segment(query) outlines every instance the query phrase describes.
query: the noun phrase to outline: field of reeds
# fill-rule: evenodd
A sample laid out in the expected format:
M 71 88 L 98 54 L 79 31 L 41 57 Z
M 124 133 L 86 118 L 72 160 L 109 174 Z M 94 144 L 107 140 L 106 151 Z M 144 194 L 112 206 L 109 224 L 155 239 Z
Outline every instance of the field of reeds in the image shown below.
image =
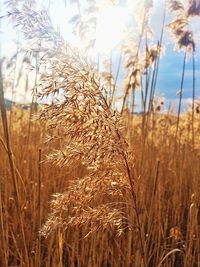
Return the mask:
M 36 1 L 9 1 L 5 2 L 7 10 L 0 20 L 8 19 L 22 32 L 29 45 L 28 52 L 23 49 L 10 59 L 2 57 L 0 63 L 0 106 L 1 110 L 0 141 L 0 266 L 5 267 L 169 267 L 200 267 L 200 106 L 196 89 L 196 53 L 198 45 L 190 28 L 191 19 L 200 15 L 200 5 L 198 1 L 166 1 L 163 16 L 163 22 L 158 42 L 150 46 L 148 36 L 150 11 L 153 5 L 150 1 L 140 1 L 141 12 L 137 40 L 129 39 L 124 41 L 116 68 L 116 73 L 112 72 L 114 63 L 109 57 L 102 72 L 100 61 L 91 63 L 89 56 L 90 45 L 86 44 L 88 55 L 84 55 L 70 44 L 54 29 L 47 11 L 37 10 Z M 165 107 L 164 100 L 156 96 L 157 82 L 162 52 L 164 48 L 163 38 L 166 28 L 172 33 L 178 49 L 183 50 L 183 66 L 179 83 L 180 88 L 177 110 Z M 32 89 L 26 75 L 24 86 L 26 91 L 33 89 L 33 96 L 31 105 L 6 105 L 5 94 L 10 86 L 14 92 L 25 71 L 23 66 L 34 71 L 34 85 Z M 188 60 L 192 62 L 192 103 L 184 113 L 182 107 L 185 74 Z M 85 38 L 84 31 L 91 22 L 81 18 L 81 1 L 70 1 L 78 3 L 79 15 L 71 21 L 76 30 Z M 121 68 L 125 69 L 124 87 L 119 98 L 118 91 L 118 78 Z M 135 94 L 141 92 L 141 112 L 136 112 Z M 169 23 L 165 22 L 169 11 L 175 15 Z M 90 12 L 94 12 L 96 0 L 90 3 Z M 21 69 L 16 66 L 21 59 Z M 14 80 L 10 78 L 14 74 Z

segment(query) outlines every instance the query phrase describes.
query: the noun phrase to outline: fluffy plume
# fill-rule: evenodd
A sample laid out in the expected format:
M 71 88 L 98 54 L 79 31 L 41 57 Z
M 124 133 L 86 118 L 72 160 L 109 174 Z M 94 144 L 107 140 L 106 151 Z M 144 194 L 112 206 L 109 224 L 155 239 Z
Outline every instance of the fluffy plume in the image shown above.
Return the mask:
M 47 159 L 61 166 L 66 165 L 70 168 L 79 163 L 83 165 L 87 170 L 87 176 L 82 181 L 78 181 L 72 184 L 67 190 L 67 192 L 57 196 L 51 205 L 52 210 L 48 220 L 41 232 L 45 235 L 51 232 L 57 226 L 66 228 L 72 221 L 78 223 L 91 221 L 91 225 L 97 227 L 95 222 L 100 222 L 104 224 L 108 219 L 112 226 L 116 226 L 116 221 L 119 229 L 120 215 L 122 212 L 114 209 L 112 204 L 114 201 L 113 196 L 116 194 L 121 197 L 125 203 L 131 194 L 126 192 L 125 187 L 130 191 L 130 186 L 133 182 L 129 169 L 128 164 L 127 144 L 121 136 L 120 129 L 119 117 L 116 112 L 110 110 L 104 96 L 104 89 L 102 88 L 98 73 L 88 64 L 86 59 L 75 49 L 66 42 L 59 33 L 54 30 L 49 17 L 47 13 L 43 11 L 39 12 L 32 10 L 29 6 L 23 5 L 21 10 L 16 8 L 12 14 L 16 26 L 21 28 L 25 36 L 31 43 L 31 51 L 40 55 L 40 67 L 42 70 L 42 76 L 37 88 L 39 99 L 49 98 L 53 98 L 53 103 L 45 106 L 39 118 L 50 121 L 48 126 L 50 135 L 49 140 L 56 149 Z M 104 193 L 108 196 L 106 204 L 104 202 Z M 54 129 L 54 133 L 51 137 L 51 129 Z M 96 174 L 101 172 L 101 177 Z M 98 216 L 104 210 L 100 217 Z

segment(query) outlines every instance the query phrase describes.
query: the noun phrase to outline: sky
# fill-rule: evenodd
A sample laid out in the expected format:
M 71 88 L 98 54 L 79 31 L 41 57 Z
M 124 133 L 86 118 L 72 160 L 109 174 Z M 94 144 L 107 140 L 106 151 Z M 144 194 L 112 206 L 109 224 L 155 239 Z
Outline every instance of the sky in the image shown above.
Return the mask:
M 131 21 L 134 23 L 134 16 L 138 15 L 137 7 L 133 7 L 135 8 L 134 12 L 130 12 L 130 5 L 127 9 L 123 5 L 119 8 L 110 8 L 107 6 L 102 10 L 98 20 L 96 45 L 92 55 L 95 57 L 99 56 L 102 59 L 108 55 L 112 48 L 113 54 L 113 63 L 115 70 L 119 59 L 118 51 L 116 47 L 121 41 L 124 31 L 126 31 Z M 172 36 L 166 30 L 164 34 L 165 54 L 161 57 L 156 90 L 157 94 L 165 97 L 167 103 L 178 103 L 179 96 L 177 94 L 180 88 L 184 53 L 175 51 Z M 42 1 L 38 0 L 40 3 L 40 8 L 46 8 L 50 4 L 49 12 L 54 26 L 59 28 L 61 33 L 65 38 L 67 40 L 75 46 L 81 46 L 80 41 L 74 36 L 72 26 L 69 21 L 77 11 L 77 5 L 74 3 L 65 5 L 63 0 L 49 1 L 46 0 Z M 0 36 L 1 40 L 1 54 L 10 57 L 16 52 L 16 40 L 20 39 L 20 42 L 23 43 L 20 33 L 17 33 L 7 21 L 2 21 Z M 160 35 L 164 9 L 163 0 L 155 0 L 152 12 L 152 18 L 151 23 L 154 34 L 154 43 L 156 43 Z M 191 103 L 192 95 L 192 60 L 188 60 L 186 67 L 186 71 L 184 84 L 183 101 L 184 107 Z M 196 95 L 200 100 L 200 46 L 198 43 L 196 53 Z M 199 39 L 200 25 L 198 20 L 195 20 L 192 25 L 195 34 Z M 16 100 L 21 101 L 23 100 L 23 89 L 18 89 L 22 91 L 16 95 Z M 6 14 L 2 4 L 5 0 L 0 0 L 0 14 Z M 121 70 L 119 80 L 119 84 L 122 83 L 124 73 Z M 168 14 L 166 21 L 166 24 L 170 22 L 171 18 Z M 85 0 L 80 0 L 81 4 L 84 5 Z M 8 92 L 6 97 L 10 98 L 10 92 Z M 137 95 L 139 103 L 139 100 L 140 91 Z M 132 3 L 135 1 L 130 1 L 128 2 Z

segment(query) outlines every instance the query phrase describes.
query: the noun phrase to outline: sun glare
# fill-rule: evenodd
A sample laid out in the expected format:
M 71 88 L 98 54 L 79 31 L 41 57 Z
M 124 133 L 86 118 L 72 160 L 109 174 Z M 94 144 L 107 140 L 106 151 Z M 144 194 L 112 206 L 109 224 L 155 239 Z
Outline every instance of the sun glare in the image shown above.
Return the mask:
M 123 38 L 123 34 L 127 27 L 130 19 L 130 14 L 128 6 L 115 5 L 103 3 L 100 0 L 99 6 L 100 8 L 97 16 L 96 35 L 90 35 L 90 32 L 87 33 L 89 38 L 96 39 L 95 45 L 93 49 L 92 54 L 103 53 L 108 53 L 116 46 L 121 42 Z M 77 36 L 73 35 L 72 25 L 63 23 L 65 17 L 73 17 L 76 13 L 76 6 L 73 5 L 61 8 L 60 6 L 52 5 L 51 8 L 51 17 L 54 24 L 56 26 L 60 29 L 61 32 L 68 41 L 83 50 L 87 45 L 87 41 L 83 40 L 78 40 Z
M 123 37 L 123 34 L 126 28 L 128 22 L 129 16 L 128 10 L 124 7 L 114 6 L 108 6 L 110 7 L 105 7 L 102 11 L 101 10 L 97 19 L 97 20 L 96 43 L 94 48 L 96 52 L 104 53 L 109 52 L 116 46 L 120 43 Z

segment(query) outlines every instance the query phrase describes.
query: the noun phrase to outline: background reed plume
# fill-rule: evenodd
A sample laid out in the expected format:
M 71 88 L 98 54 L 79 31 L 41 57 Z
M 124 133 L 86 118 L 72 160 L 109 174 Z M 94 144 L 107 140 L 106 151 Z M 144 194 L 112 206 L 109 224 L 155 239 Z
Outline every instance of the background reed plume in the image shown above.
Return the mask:
M 200 15 L 200 7 L 199 2 L 195 0 L 193 1 L 177 1 L 171 0 L 173 1 L 169 1 L 169 9 L 176 14 L 175 18 L 168 26 L 171 30 L 174 36 L 176 42 L 176 46 L 178 50 L 184 50 L 184 56 L 181 81 L 179 95 L 178 115 L 177 119 L 176 132 L 175 141 L 176 143 L 179 127 L 181 110 L 184 84 L 185 73 L 187 60 L 189 59 L 190 54 L 192 54 L 193 67 L 192 96 L 192 141 L 194 146 L 195 141 L 194 132 L 194 122 L 195 104 L 196 90 L 195 85 L 196 87 L 195 76 L 195 56 L 196 44 L 194 32 L 191 29 L 191 20 L 192 18 Z

